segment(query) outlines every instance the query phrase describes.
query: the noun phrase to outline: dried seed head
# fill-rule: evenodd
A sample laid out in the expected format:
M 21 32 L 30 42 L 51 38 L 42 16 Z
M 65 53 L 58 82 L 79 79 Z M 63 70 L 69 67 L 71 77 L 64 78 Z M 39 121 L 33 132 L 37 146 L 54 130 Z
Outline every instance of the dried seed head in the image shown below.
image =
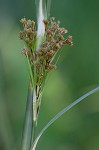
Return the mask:
M 68 40 L 72 41 L 70 40 L 72 40 L 72 36 L 69 35 L 68 38 Z
M 27 35 L 29 35 L 33 34 L 33 32 L 31 28 L 25 28 L 24 31 Z
M 56 67 L 56 65 L 50 64 L 49 64 L 49 66 L 48 66 L 50 70 L 57 68 Z
M 50 57 L 49 58 L 53 56 L 53 51 L 51 50 L 47 52 L 46 55 L 46 56 Z
M 45 54 L 47 52 L 46 49 L 47 48 L 42 48 L 39 50 Z
M 28 37 L 26 37 L 25 40 L 26 43 L 29 43 L 30 41 Z
M 23 18 L 19 21 L 23 24 L 21 25 L 25 25 L 27 22 L 26 18 Z
M 48 20 L 43 20 L 43 21 L 46 27 L 47 24 L 48 26 Z
M 58 30 L 60 34 L 66 34 L 68 31 L 64 28 L 59 28 Z
M 32 24 L 34 27 L 35 23 L 32 19 Z
M 64 38 L 60 33 L 58 36 L 58 40 L 61 41 L 62 40 L 63 42 Z
M 24 38 L 24 36 L 22 31 L 20 31 L 19 33 L 19 37 L 22 41 Z
M 71 46 L 73 45 L 72 38 L 73 37 L 69 35 L 65 41 L 65 43 Z
M 47 35 L 53 34 L 52 33 L 52 31 L 48 28 L 46 31 Z
M 52 40 L 51 44 L 51 48 L 54 48 L 56 44 L 56 41 Z
M 31 26 L 33 25 L 31 20 L 27 20 L 27 24 L 29 27 L 33 27 Z
M 50 53 L 54 54 L 54 51 L 52 50 L 50 50 Z
M 63 46 L 63 42 L 59 42 L 60 47 L 62 47 Z
M 50 22 L 54 22 L 55 18 L 53 17 L 51 17 L 50 20 Z
M 43 42 L 42 46 L 46 48 L 47 46 L 48 48 L 49 43 L 50 42 Z
M 34 74 L 34 66 L 36 66 L 36 77 L 37 75 L 36 86 L 38 86 L 40 90 L 41 87 L 42 88 L 43 79 L 45 79 L 42 77 L 45 77 L 46 73 L 53 69 L 57 68 L 56 67 L 53 63 L 52 65 L 51 63 L 54 58 L 55 54 L 57 54 L 57 52 L 62 46 L 66 44 L 71 45 L 72 45 L 72 36 L 69 35 L 67 38 L 63 38 L 65 37 L 62 35 L 67 33 L 67 30 L 64 28 L 60 28 L 60 24 L 59 20 L 57 23 L 55 20 L 56 19 L 52 17 L 49 21 L 47 20 L 43 20 L 43 22 L 45 26 L 45 39 L 41 45 L 40 50 L 39 48 L 37 52 L 36 50 L 36 46 L 35 46 L 38 39 L 37 36 L 37 32 L 35 26 L 35 22 L 30 20 L 26 20 L 26 18 L 21 19 L 21 22 L 23 26 L 23 31 L 19 33 L 19 37 L 26 42 L 28 49 L 24 47 L 22 51 L 25 55 L 28 55 L 28 59 L 29 59 L 33 74 Z M 39 91 L 37 91 L 37 98 L 39 97 L 38 95 Z
M 61 48 L 60 47 L 59 43 L 57 43 L 56 46 L 57 49 Z
M 25 54 L 26 55 L 28 51 L 28 50 L 25 46 L 22 50 L 22 54 Z

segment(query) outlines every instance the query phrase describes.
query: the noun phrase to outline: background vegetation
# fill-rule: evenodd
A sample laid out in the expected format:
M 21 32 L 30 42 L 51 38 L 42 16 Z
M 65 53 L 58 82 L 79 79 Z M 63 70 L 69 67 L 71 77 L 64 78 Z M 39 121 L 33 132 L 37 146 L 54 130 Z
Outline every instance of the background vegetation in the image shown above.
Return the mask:
M 58 69 L 51 74 L 46 85 L 46 89 L 44 94 L 39 118 L 38 127 L 38 132 L 56 113 L 67 105 L 74 100 L 79 97 L 86 92 L 99 84 L 99 21 L 98 17 L 99 13 L 99 2 L 96 0 L 79 0 L 61 0 L 53 0 L 51 8 L 51 16 L 53 16 L 57 19 L 61 21 L 61 26 L 65 27 L 69 30 L 69 34 L 73 35 L 73 39 L 74 45 L 72 48 L 67 46 L 63 48 L 60 60 L 58 65 Z M 27 64 L 25 58 L 21 53 L 21 49 L 24 44 L 18 38 L 18 33 L 21 27 L 19 20 L 24 17 L 36 20 L 35 2 L 28 0 L 19 0 L 15 1 L 11 0 L 0 0 L 0 150 L 19 150 L 20 144 L 24 119 L 25 108 L 27 93 L 27 88 L 29 79 L 28 70 Z M 37 150 L 44 150 L 42 149 L 53 150 L 55 149 L 60 150 L 99 150 L 99 93 L 96 93 L 88 98 L 70 111 L 56 122 L 43 136 L 40 141 L 38 145 Z

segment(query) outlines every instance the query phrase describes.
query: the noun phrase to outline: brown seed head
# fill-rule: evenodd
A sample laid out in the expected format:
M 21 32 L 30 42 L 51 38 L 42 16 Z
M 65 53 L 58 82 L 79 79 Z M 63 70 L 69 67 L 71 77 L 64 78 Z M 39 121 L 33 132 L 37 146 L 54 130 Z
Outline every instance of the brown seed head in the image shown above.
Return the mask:
M 67 44 L 71 46 L 73 45 L 72 38 L 73 37 L 69 35 L 65 41 L 64 40 L 65 44 Z
M 29 28 L 24 28 L 24 32 L 28 35 L 34 34 L 33 33 L 33 32 L 31 28 L 27 29 Z
M 48 25 L 48 20 L 43 20 L 44 24 L 47 25 Z
M 59 30 L 58 30 L 60 34 L 64 34 L 68 32 L 65 28 L 59 28 Z
M 46 53 L 46 51 L 47 53 L 46 48 L 41 48 L 40 51 L 44 53 Z
M 53 17 L 51 17 L 50 20 L 50 22 L 54 22 L 55 18 Z
M 46 56 L 51 57 L 53 56 L 53 50 L 52 52 L 51 50 L 47 52 L 46 55 Z
M 48 47 L 49 43 L 50 42 L 43 42 L 42 46 L 43 44 L 43 47 L 47 48 L 45 47 Z
M 22 50 L 22 54 L 25 54 L 26 55 L 28 51 L 28 50 L 25 46 Z
M 48 66 L 50 70 L 51 70 L 56 68 L 56 66 L 52 64 L 48 64 L 50 65 Z
M 24 38 L 24 36 L 22 31 L 20 31 L 19 33 L 19 37 L 22 41 Z
M 60 34 L 57 36 L 59 41 L 64 40 L 64 37 Z
M 21 25 L 25 25 L 27 22 L 26 18 L 23 18 L 19 21 L 23 24 Z

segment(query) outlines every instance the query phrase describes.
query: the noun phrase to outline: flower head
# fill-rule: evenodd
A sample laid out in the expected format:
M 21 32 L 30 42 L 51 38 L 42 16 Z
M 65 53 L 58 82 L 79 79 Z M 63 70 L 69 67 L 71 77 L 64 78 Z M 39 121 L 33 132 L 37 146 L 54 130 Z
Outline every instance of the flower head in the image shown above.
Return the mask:
M 72 46 L 73 45 L 72 40 L 72 36 L 68 35 L 70 36 L 65 37 L 65 34 L 67 34 L 67 29 L 63 28 L 60 27 L 60 22 L 58 21 L 57 23 L 53 17 L 49 19 L 51 20 L 43 20 L 44 32 L 45 33 L 44 36 L 43 40 L 38 50 L 36 44 L 38 43 L 38 39 L 37 30 L 35 24 L 35 22 L 31 20 L 27 20 L 26 18 L 21 19 L 21 22 L 23 27 L 23 31 L 20 31 L 19 36 L 21 40 L 24 40 L 27 46 L 27 48 L 24 47 L 22 51 L 26 56 L 27 57 L 30 69 L 31 80 L 33 85 L 32 85 L 36 94 L 36 99 L 38 107 L 39 107 L 40 99 L 42 92 L 44 88 L 44 85 L 48 72 L 56 68 L 56 63 L 53 64 L 54 57 L 55 57 L 57 53 L 61 48 L 62 47 L 67 44 L 68 45 Z M 38 108 L 37 109 L 38 111 Z

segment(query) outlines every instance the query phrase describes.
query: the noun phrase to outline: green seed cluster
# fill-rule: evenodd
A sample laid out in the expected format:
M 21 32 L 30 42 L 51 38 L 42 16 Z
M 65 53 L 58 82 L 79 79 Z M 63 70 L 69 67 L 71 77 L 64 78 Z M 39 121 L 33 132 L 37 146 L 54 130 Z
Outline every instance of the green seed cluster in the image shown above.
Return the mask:
M 73 45 L 72 40 L 72 36 L 69 35 L 66 39 L 64 36 L 65 33 L 66 35 L 67 31 L 65 28 L 60 28 L 60 21 L 56 22 L 54 18 L 50 18 L 50 20 L 44 20 L 43 22 L 45 26 L 45 34 L 44 39 L 40 48 L 41 49 L 36 49 L 36 43 L 38 38 L 37 37 L 37 33 L 35 25 L 35 22 L 30 20 L 26 20 L 26 18 L 22 18 L 21 21 L 23 27 L 23 31 L 20 31 L 19 35 L 20 39 L 25 41 L 27 46 L 28 47 L 24 47 L 22 51 L 24 53 L 28 59 L 29 63 L 31 67 L 33 79 L 33 82 L 36 89 L 36 95 L 38 100 L 40 92 L 43 90 L 44 83 L 46 78 L 46 76 L 50 70 L 54 69 L 57 67 L 53 64 L 53 60 L 56 54 L 61 47 L 67 44 L 71 46 Z

